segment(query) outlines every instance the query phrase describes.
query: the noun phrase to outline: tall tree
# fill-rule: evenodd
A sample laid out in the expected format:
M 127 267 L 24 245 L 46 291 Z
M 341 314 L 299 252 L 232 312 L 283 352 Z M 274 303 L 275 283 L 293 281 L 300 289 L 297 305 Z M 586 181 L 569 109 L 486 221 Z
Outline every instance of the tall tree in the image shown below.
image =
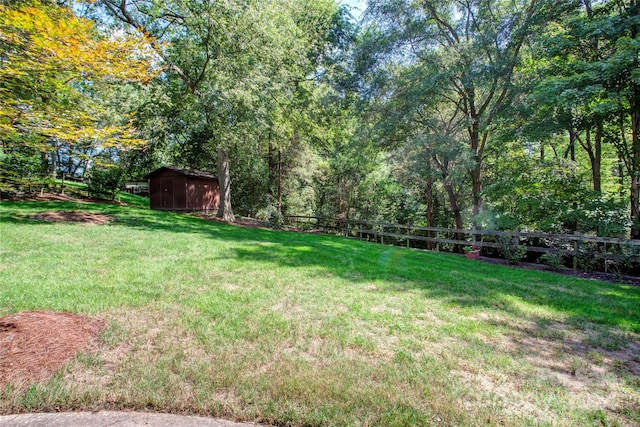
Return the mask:
M 217 216 L 232 220 L 229 150 L 237 144 L 276 129 L 276 117 L 295 91 L 296 84 L 310 78 L 314 60 L 324 51 L 329 40 L 327 36 L 334 23 L 334 15 L 340 11 L 332 0 L 295 2 L 291 0 L 209 1 L 102 0 L 101 2 L 119 21 L 153 36 L 158 41 L 153 46 L 166 65 L 167 88 L 175 93 L 174 99 L 180 98 L 183 107 L 180 115 L 184 126 L 198 130 L 198 135 L 209 135 L 209 145 L 215 147 L 217 166 L 221 187 L 221 205 Z
M 465 167 L 470 183 L 472 214 L 475 219 L 482 210 L 483 171 L 485 150 L 491 138 L 496 119 L 512 94 L 514 73 L 526 41 L 555 14 L 564 7 L 564 2 L 546 0 L 510 1 L 462 0 L 441 1 L 373 0 L 368 3 L 367 15 L 370 25 L 376 26 L 381 36 L 385 50 L 376 52 L 384 64 L 396 62 L 399 66 L 421 67 L 429 72 L 413 74 L 418 77 L 428 75 L 428 83 L 421 78 L 406 82 L 424 93 L 415 107 L 416 112 L 424 108 L 437 111 L 440 118 L 437 134 L 447 138 L 431 138 L 433 148 L 445 147 L 444 152 L 452 153 L 451 143 L 456 143 L 468 150 L 474 161 Z M 447 163 L 434 159 L 440 170 L 447 170 Z M 385 93 L 385 99 L 403 95 L 399 92 Z M 457 210 L 461 208 L 454 197 L 449 203 Z M 454 191 L 449 191 L 450 197 L 456 196 Z M 448 175 L 445 171 L 442 177 L 446 180 Z
M 640 238 L 640 72 L 638 57 L 640 49 L 640 2 L 633 0 L 613 0 L 597 2 L 582 0 L 582 12 L 570 15 L 549 30 L 543 41 L 544 55 L 541 59 L 547 78 L 538 86 L 539 97 L 544 99 L 547 105 L 546 112 L 564 126 L 569 134 L 569 153 L 573 153 L 576 142 L 584 149 L 590 159 L 593 187 L 599 194 L 602 190 L 602 176 L 601 172 L 603 145 L 608 142 L 615 146 L 624 168 L 620 168 L 620 175 L 626 174 L 629 178 L 629 197 L 632 238 Z
M 14 151 L 19 147 L 35 150 L 44 154 L 51 152 L 50 161 L 56 162 L 58 146 L 77 147 L 85 151 L 86 147 L 135 146 L 143 143 L 130 121 L 121 117 L 108 120 L 97 100 L 106 86 L 124 81 L 142 83 L 153 77 L 147 39 L 141 34 L 101 34 L 93 21 L 76 17 L 70 8 L 33 1 L 0 6 L 0 135 L 5 153 Z

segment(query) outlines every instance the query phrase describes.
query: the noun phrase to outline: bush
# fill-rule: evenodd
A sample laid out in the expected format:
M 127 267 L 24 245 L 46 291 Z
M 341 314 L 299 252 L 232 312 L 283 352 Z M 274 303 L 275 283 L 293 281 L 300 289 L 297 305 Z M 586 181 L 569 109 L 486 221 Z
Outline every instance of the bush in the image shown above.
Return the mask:
M 541 262 L 550 267 L 552 270 L 557 271 L 563 266 L 563 254 L 556 252 L 550 252 L 543 254 L 540 258 Z
M 579 242 L 577 249 L 577 254 L 575 255 L 577 259 L 577 266 L 581 271 L 587 272 L 598 271 L 601 267 L 600 263 L 600 259 L 594 255 L 600 252 L 598 244 L 594 242 Z
M 516 237 L 513 238 L 509 236 L 498 236 L 497 242 L 499 246 L 499 250 L 503 257 L 511 264 L 517 264 L 526 256 L 527 252 L 526 246 L 519 244 L 519 239 Z
M 620 245 L 617 251 L 612 251 L 613 258 L 606 260 L 606 269 L 613 274 L 616 278 L 620 279 L 624 276 L 630 273 L 633 268 L 637 265 L 637 261 L 640 254 L 638 247 L 626 242 Z
M 269 222 L 272 227 L 277 228 L 284 226 L 284 218 L 281 212 L 273 205 L 268 206 L 259 210 L 256 215 L 256 218 L 260 220 Z
M 117 167 L 94 167 L 89 171 L 88 180 L 88 191 L 91 196 L 98 197 L 100 198 L 106 196 L 109 200 L 114 200 L 122 185 L 124 177 L 124 171 Z

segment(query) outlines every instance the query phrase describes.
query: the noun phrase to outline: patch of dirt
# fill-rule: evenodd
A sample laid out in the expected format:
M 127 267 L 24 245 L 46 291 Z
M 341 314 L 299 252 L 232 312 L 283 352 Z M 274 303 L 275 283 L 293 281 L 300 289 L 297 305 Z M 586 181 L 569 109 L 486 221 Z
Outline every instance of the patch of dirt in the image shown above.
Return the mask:
M 91 338 L 97 336 L 106 325 L 102 320 L 74 314 L 38 311 L 18 313 L 0 317 L 0 389 L 10 383 L 17 389 L 24 389 L 29 383 L 45 380 L 65 363 L 74 358 L 77 352 L 83 348 Z
M 52 193 L 35 193 L 22 196 L 15 196 L 10 198 L 9 200 L 14 201 L 76 201 L 77 199 L 69 195 L 64 194 Z
M 66 201 L 83 203 L 86 202 L 121 205 L 126 205 L 119 201 L 103 199 L 99 199 L 81 196 L 57 193 L 33 193 L 31 194 L 27 194 L 20 196 L 14 196 L 9 198 L 10 201 L 37 201 L 41 202 L 56 201 Z
M 216 217 L 215 215 L 200 213 L 195 213 L 194 215 L 203 219 L 227 224 L 253 228 L 273 229 L 281 231 L 286 231 L 299 233 L 316 234 L 325 234 L 322 230 L 316 229 L 306 229 L 295 227 L 275 227 L 269 222 L 246 217 L 237 218 L 233 221 L 226 221 Z
M 30 219 L 48 222 L 77 222 L 91 224 L 104 224 L 115 220 L 114 217 L 102 214 L 80 211 L 50 211 L 47 212 L 31 215 Z

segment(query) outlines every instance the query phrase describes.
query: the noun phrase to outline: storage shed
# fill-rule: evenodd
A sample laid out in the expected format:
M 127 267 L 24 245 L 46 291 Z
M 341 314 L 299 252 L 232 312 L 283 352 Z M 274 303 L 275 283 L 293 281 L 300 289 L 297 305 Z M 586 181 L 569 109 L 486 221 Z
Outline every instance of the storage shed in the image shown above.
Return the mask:
M 220 196 L 218 179 L 215 175 L 202 171 L 190 169 L 183 169 L 165 166 L 154 171 L 145 176 L 149 181 L 150 205 L 151 209 L 158 210 L 183 211 L 206 211 L 218 209 Z

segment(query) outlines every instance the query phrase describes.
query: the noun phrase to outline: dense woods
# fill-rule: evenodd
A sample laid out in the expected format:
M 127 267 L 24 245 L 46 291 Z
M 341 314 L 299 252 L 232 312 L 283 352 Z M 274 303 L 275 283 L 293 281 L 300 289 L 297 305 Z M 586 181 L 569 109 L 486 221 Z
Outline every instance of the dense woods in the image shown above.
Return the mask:
M 640 238 L 640 1 L 636 0 L 438 0 L 370 0 L 359 20 L 335 0 L 106 0 L 86 1 L 0 1 L 0 191 L 11 194 L 62 176 L 85 177 L 109 171 L 117 185 L 136 180 L 163 164 L 217 173 L 221 181 L 222 218 L 244 215 L 276 220 L 283 215 L 309 215 L 443 227 L 585 233 Z

